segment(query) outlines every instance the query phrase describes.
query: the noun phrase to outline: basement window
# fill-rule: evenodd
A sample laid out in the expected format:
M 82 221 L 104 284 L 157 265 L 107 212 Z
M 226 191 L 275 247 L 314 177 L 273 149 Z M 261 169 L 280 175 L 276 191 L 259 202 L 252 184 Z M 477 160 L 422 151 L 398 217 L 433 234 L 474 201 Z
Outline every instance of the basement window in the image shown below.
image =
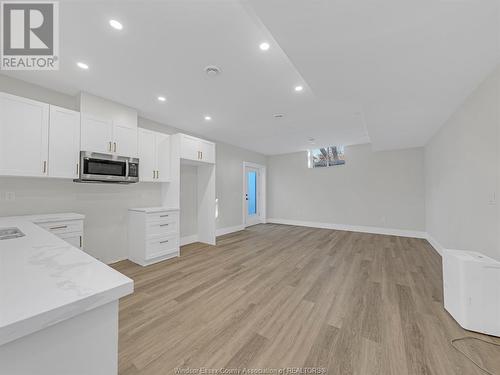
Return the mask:
M 308 150 L 308 168 L 316 168 L 336 166 L 345 164 L 344 153 L 344 146 L 330 146 L 325 148 L 312 149 Z

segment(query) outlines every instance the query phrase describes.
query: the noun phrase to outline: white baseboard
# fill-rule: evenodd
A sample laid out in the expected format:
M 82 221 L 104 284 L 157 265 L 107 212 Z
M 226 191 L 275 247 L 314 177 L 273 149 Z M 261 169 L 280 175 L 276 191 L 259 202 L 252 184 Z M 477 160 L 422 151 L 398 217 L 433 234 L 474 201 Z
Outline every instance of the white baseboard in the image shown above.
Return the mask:
M 182 237 L 180 239 L 180 246 L 182 246 L 197 242 L 198 242 L 198 235 L 196 234 L 194 235 L 193 235 Z
M 272 218 L 268 218 L 266 222 L 270 223 L 300 226 L 339 230 L 357 232 L 388 235 L 415 238 L 427 238 L 426 232 L 421 231 L 417 231 L 397 229 L 366 226 L 358 226 L 339 224 L 315 222 Z
M 428 233 L 426 238 L 429 243 L 442 258 L 443 254 L 445 247 L 441 245 L 438 241 L 429 234 Z
M 240 231 L 245 229 L 243 225 L 239 225 L 235 226 L 223 228 L 220 228 L 216 230 L 216 237 L 232 233 Z

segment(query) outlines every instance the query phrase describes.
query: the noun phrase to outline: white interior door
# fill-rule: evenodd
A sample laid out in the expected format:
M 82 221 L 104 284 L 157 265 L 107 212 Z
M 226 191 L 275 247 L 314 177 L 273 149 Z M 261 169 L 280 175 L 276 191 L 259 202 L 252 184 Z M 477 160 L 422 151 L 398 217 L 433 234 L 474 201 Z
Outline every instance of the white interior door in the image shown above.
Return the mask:
M 245 222 L 246 226 L 254 225 L 260 223 L 260 177 L 260 173 L 259 169 L 252 167 L 246 166 L 245 169 Z

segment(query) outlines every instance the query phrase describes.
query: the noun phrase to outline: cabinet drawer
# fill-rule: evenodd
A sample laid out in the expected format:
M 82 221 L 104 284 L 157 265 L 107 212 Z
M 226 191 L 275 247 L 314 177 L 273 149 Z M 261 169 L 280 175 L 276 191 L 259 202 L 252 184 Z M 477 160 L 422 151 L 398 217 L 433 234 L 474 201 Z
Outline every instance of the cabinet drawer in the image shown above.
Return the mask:
M 161 221 L 164 222 L 174 219 L 172 220 L 178 221 L 179 216 L 178 212 L 162 211 L 164 212 L 158 212 L 150 213 L 146 214 L 146 219 L 148 223 Z
M 146 258 L 147 260 L 155 258 L 169 254 L 177 252 L 179 248 L 179 244 L 178 235 L 176 234 L 174 235 L 165 237 L 152 240 L 148 240 L 146 246 Z
M 37 224 L 41 227 L 49 231 L 54 234 L 60 234 L 78 232 L 83 232 L 83 220 L 75 220 L 73 221 L 65 221 L 57 222 L 43 223 Z
M 173 218 L 166 218 L 166 220 L 162 221 L 147 223 L 146 226 L 146 238 L 148 239 L 171 234 L 178 234 L 178 221 Z

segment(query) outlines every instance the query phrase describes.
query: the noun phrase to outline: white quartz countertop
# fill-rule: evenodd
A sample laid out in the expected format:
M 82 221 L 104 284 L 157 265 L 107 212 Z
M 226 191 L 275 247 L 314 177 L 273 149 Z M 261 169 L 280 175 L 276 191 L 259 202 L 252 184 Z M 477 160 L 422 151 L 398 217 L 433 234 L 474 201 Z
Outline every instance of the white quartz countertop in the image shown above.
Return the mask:
M 81 220 L 86 219 L 84 215 L 76 213 L 57 213 L 53 214 L 49 214 L 27 215 L 11 217 L 0 217 L 0 220 L 5 219 L 16 219 L 27 220 L 34 223 L 44 223 L 61 221 L 76 220 Z
M 144 208 L 129 208 L 129 211 L 133 211 L 149 213 L 159 212 L 172 211 L 179 211 L 179 208 L 163 207 L 148 207 Z
M 4 344 L 118 299 L 133 292 L 133 281 L 120 273 L 33 223 L 25 218 L 14 217 L 12 218 L 0 218 L 0 228 L 16 227 L 24 233 L 24 237 L 0 241 L 0 345 Z

